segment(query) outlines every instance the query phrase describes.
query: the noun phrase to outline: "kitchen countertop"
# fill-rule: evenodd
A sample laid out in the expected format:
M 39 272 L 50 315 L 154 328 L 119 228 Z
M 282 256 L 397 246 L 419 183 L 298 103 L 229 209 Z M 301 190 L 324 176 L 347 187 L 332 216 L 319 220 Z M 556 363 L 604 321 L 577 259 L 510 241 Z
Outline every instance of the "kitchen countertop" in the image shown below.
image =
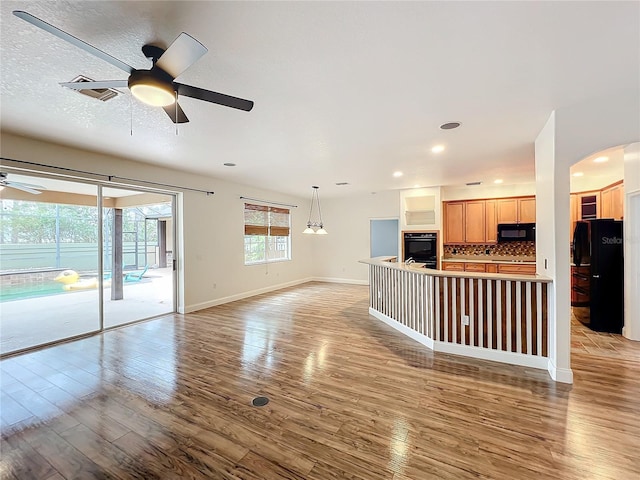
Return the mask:
M 445 257 L 441 258 L 441 261 L 446 262 L 480 263 L 514 263 L 535 264 L 536 260 L 535 257 L 497 256 L 489 256 L 475 255 L 471 256 L 457 255 L 454 257 Z
M 494 273 L 479 272 L 447 271 L 416 267 L 415 264 L 407 265 L 403 262 L 396 262 L 396 257 L 385 257 L 377 257 L 358 261 L 365 264 L 384 267 L 395 270 L 409 271 L 416 274 L 440 277 L 461 278 L 475 278 L 532 282 L 552 283 L 553 279 L 539 274 L 534 275 Z M 508 260 L 499 260 L 495 263 L 509 263 Z M 464 262 L 468 260 L 460 259 L 456 261 Z M 487 263 L 485 259 L 484 263 Z

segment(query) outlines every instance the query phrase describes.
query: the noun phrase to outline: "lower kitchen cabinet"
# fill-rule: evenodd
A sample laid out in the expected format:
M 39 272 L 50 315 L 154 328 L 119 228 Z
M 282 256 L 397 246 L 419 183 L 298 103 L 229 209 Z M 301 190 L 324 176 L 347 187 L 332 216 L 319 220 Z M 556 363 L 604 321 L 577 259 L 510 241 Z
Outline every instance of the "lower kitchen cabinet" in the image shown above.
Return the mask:
M 527 275 L 536 275 L 536 264 L 508 263 L 510 264 L 498 264 L 498 273 L 512 274 Z
M 571 306 L 588 306 L 590 299 L 590 266 L 571 266 Z
M 469 262 L 452 262 L 442 261 L 442 270 L 446 271 L 491 273 L 498 273 L 524 275 L 536 275 L 536 265 L 529 263 L 505 263 L 505 264 L 493 262 L 489 263 Z
M 442 264 L 442 270 L 449 271 L 464 271 L 464 263 L 460 262 L 447 262 L 443 261 Z
M 486 272 L 486 264 L 482 263 L 465 263 L 464 270 L 470 272 Z

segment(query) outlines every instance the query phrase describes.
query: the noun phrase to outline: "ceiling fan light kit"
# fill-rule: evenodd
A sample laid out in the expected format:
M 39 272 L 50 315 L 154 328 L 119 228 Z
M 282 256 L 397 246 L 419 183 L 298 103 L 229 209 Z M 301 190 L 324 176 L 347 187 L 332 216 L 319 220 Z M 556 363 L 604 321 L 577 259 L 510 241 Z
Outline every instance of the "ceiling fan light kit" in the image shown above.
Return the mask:
M 135 70 L 131 74 L 128 80 L 128 86 L 133 96 L 144 103 L 152 106 L 163 107 L 171 105 L 176 102 L 176 93 L 172 86 L 172 79 L 167 75 L 160 71 Z
M 142 69 L 138 70 L 76 37 L 24 11 L 16 10 L 12 13 L 17 17 L 105 61 L 129 74 L 128 80 L 65 82 L 63 86 L 77 90 L 112 89 L 128 86 L 133 96 L 151 106 L 164 108 L 165 112 L 174 123 L 185 123 L 189 121 L 178 103 L 178 94 L 200 100 L 249 112 L 253 107 L 253 101 L 243 99 L 196 87 L 175 82 L 174 80 L 208 51 L 201 43 L 186 33 L 182 32 L 166 50 L 152 45 L 142 45 L 142 53 L 154 63 L 150 70 Z M 165 108 L 174 104 L 176 108 Z

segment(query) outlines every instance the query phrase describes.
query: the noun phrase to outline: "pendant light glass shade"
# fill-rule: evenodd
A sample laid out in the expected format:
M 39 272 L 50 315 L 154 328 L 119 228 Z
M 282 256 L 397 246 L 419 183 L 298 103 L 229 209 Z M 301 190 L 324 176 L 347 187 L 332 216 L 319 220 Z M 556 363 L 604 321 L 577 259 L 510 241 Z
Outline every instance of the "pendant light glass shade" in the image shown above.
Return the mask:
M 319 201 L 318 186 L 313 186 L 312 196 L 309 217 L 307 224 L 307 228 L 302 232 L 305 234 L 312 234 L 327 235 L 328 233 L 324 228 L 322 220 L 320 205 Z M 314 203 L 317 209 L 317 217 L 318 221 L 313 221 Z

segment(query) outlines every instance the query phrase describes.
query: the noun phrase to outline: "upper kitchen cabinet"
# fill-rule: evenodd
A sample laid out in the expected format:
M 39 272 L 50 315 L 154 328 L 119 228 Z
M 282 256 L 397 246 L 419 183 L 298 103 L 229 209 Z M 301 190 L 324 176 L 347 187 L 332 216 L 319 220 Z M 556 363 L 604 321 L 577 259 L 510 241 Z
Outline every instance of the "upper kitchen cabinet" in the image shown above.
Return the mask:
M 485 201 L 467 201 L 465 204 L 465 214 L 466 218 L 465 227 L 465 243 L 483 243 L 486 241 L 485 220 Z
M 518 197 L 514 198 L 458 201 L 443 202 L 444 222 L 444 244 L 486 244 L 497 243 L 497 223 L 535 223 L 535 197 Z
M 535 223 L 536 219 L 535 202 L 535 197 L 523 197 L 519 198 L 513 198 L 497 199 L 497 224 L 514 223 Z
M 450 244 L 479 243 L 485 243 L 485 201 L 468 201 L 444 202 L 444 244 Z
M 601 203 L 600 214 L 600 218 L 606 218 L 623 219 L 623 200 L 624 202 L 623 186 L 622 182 L 619 182 L 603 189 L 600 194 Z
M 465 243 L 465 202 L 446 202 L 444 205 L 444 243 Z
M 485 200 L 485 239 L 486 243 L 497 243 L 497 200 Z

